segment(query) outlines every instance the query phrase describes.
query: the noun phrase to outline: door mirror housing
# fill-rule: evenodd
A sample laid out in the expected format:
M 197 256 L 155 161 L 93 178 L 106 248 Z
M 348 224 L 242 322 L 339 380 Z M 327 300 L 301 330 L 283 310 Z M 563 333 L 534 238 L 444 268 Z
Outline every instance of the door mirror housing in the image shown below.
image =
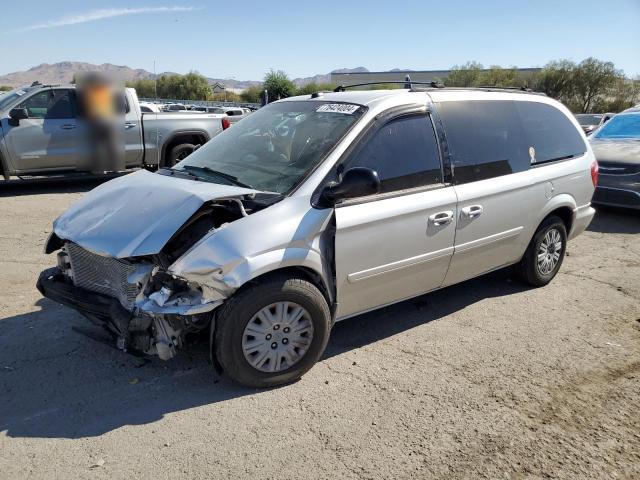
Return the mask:
M 323 203 L 328 206 L 333 206 L 342 200 L 376 194 L 380 192 L 381 184 L 377 172 L 369 168 L 361 167 L 355 167 L 348 170 L 343 174 L 338 182 L 332 182 L 325 186 L 320 197 Z
M 9 122 L 11 126 L 18 126 L 20 120 L 27 119 L 29 118 L 28 110 L 25 108 L 14 108 L 10 110 L 9 115 L 10 120 Z

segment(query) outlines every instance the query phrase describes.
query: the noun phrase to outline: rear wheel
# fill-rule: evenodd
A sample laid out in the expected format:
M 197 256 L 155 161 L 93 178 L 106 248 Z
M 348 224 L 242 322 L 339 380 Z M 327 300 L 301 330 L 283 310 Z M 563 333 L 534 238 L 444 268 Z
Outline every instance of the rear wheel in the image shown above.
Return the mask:
M 284 384 L 297 380 L 317 362 L 326 347 L 330 330 L 330 312 L 324 296 L 316 286 L 302 278 L 277 275 L 255 284 L 246 286 L 224 304 L 217 318 L 216 329 L 212 347 L 217 360 L 224 371 L 234 381 L 250 387 L 266 387 Z
M 558 216 L 550 216 L 542 222 L 531 241 L 521 261 L 515 267 L 515 272 L 518 278 L 527 283 L 537 287 L 546 285 L 555 277 L 563 261 L 566 251 L 567 237 L 566 228 L 563 221 Z
M 185 143 L 172 147 L 166 160 L 166 166 L 171 167 L 178 163 L 188 156 L 196 149 L 196 145 Z

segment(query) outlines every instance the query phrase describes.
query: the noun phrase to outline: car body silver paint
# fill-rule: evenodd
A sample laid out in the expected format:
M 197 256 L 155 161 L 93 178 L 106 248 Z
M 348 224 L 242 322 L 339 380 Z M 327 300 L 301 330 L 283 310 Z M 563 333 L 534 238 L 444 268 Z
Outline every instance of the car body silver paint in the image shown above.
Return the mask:
M 54 221 L 54 231 L 59 238 L 71 241 L 94 253 L 119 258 L 133 257 L 158 253 L 170 238 L 203 203 L 219 198 L 255 193 L 255 190 L 171 177 L 142 170 L 105 183 L 92 190 Z
M 337 319 L 344 318 L 476 276 L 519 260 L 541 220 L 556 208 L 568 208 L 573 217 L 571 237 L 585 229 L 594 213 L 589 203 L 594 190 L 589 171 L 594 156 L 588 144 L 586 155 L 533 168 L 529 171 L 453 187 L 449 186 L 422 191 L 407 191 L 388 198 L 382 196 L 344 204 L 334 209 L 316 209 L 311 206 L 311 196 L 346 150 L 373 118 L 391 108 L 401 106 L 427 106 L 434 102 L 482 99 L 526 100 L 551 104 L 562 111 L 578 130 L 579 126 L 569 111 L 557 102 L 542 96 L 499 92 L 454 91 L 406 92 L 371 91 L 325 94 L 317 100 L 350 102 L 368 106 L 368 111 L 328 156 L 290 196 L 269 207 L 216 229 L 206 235 L 177 260 L 167 271 L 202 287 L 202 303 L 217 306 L 243 284 L 265 273 L 288 267 L 304 267 L 316 272 L 328 287 L 334 280 L 324 249 L 334 247 L 324 236 L 335 215 L 336 291 Z M 157 253 L 171 236 L 204 201 L 248 191 L 156 175 L 140 173 L 118 183 L 110 182 L 64 214 L 56 224 L 56 233 L 93 251 L 121 257 Z M 451 224 L 436 232 L 428 228 L 429 215 L 444 210 L 453 213 Z M 462 210 L 477 204 L 483 205 L 482 215 L 469 221 L 461 218 Z M 129 206 L 142 204 L 144 215 Z M 304 96 L 284 100 L 314 100 Z M 117 206 L 108 206 L 110 201 L 117 201 Z M 148 182 L 149 189 L 137 184 Z
M 270 271 L 288 267 L 303 267 L 311 270 L 322 278 L 326 285 L 330 285 L 330 273 L 323 258 L 321 237 L 333 213 L 331 209 L 316 209 L 310 206 L 310 196 L 293 196 L 285 198 L 276 204 L 217 229 L 204 237 L 172 265 L 167 269 L 170 273 L 201 285 L 205 291 L 205 297 L 216 299 L 225 297 L 248 281 Z

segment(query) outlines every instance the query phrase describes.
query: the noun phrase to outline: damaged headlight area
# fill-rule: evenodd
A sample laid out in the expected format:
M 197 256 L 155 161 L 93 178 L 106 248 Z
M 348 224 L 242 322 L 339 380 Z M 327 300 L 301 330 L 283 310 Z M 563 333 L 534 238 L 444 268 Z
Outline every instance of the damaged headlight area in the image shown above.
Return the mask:
M 66 242 L 58 253 L 58 266 L 42 272 L 37 285 L 42 294 L 51 299 L 76 309 L 93 322 L 107 328 L 116 338 L 117 347 L 122 350 L 134 350 L 152 355 L 157 354 L 163 361 L 172 358 L 184 343 L 186 336 L 203 330 L 209 326 L 213 310 L 223 301 L 206 298 L 200 286 L 165 271 L 147 258 L 128 260 L 97 255 L 71 242 Z
M 282 196 L 265 193 L 253 193 L 245 195 L 219 198 L 201 203 L 180 226 L 172 218 L 171 212 L 166 212 L 161 221 L 145 216 L 116 221 L 110 210 L 101 217 L 99 235 L 90 228 L 95 223 L 96 213 L 92 207 L 74 215 L 55 222 L 58 226 L 46 242 L 45 253 L 59 252 L 57 266 L 41 273 L 37 286 L 44 296 L 75 309 L 95 323 L 105 326 L 116 338 L 118 348 L 157 355 L 163 359 L 173 358 L 189 334 L 206 329 L 210 324 L 214 310 L 232 294 L 236 287 L 215 276 L 188 276 L 191 272 L 172 271 L 172 266 L 207 236 L 280 200 Z M 93 245 L 92 250 L 81 245 Z

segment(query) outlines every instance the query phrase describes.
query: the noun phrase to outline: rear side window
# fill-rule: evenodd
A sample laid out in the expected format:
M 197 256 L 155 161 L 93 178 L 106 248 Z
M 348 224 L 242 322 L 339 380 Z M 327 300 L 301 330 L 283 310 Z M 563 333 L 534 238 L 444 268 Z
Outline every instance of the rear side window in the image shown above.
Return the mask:
M 438 147 L 432 124 L 429 117 L 422 115 L 415 115 L 394 119 L 379 129 L 367 140 L 362 148 L 346 162 L 345 169 L 356 167 L 367 167 L 376 171 L 381 181 L 381 193 L 389 192 L 422 186 L 442 183 L 442 174 Z
M 535 102 L 514 102 L 526 135 L 528 153 L 532 164 L 564 159 L 582 155 L 586 152 L 586 146 L 582 137 L 576 128 L 562 112 L 551 105 Z
M 438 107 L 445 129 L 447 140 L 453 159 L 454 176 L 456 183 L 466 183 L 490 178 L 526 170 L 530 164 L 525 146 L 524 133 L 513 101 L 464 101 L 462 102 L 442 102 Z
M 451 152 L 455 183 L 459 184 L 482 180 L 528 170 L 532 164 L 562 159 L 583 154 L 586 150 L 585 144 L 577 130 L 569 120 L 557 109 L 549 105 L 537 102 L 505 101 L 464 101 L 462 102 L 442 102 L 438 107 L 444 126 L 448 144 Z

